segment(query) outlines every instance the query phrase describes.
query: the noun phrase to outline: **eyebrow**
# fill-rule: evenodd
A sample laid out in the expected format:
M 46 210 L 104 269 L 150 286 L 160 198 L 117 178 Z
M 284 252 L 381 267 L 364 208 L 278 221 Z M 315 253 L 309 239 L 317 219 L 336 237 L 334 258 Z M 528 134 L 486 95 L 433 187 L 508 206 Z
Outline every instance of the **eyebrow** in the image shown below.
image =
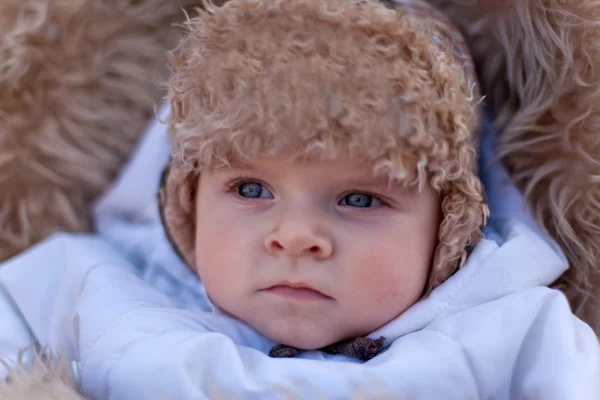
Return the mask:
M 255 166 L 247 163 L 242 160 L 229 160 L 227 165 L 225 166 L 226 168 L 250 170 L 258 172 L 263 172 L 262 169 Z
M 385 176 L 375 176 L 370 177 L 350 177 L 346 179 L 341 179 L 346 185 L 355 186 L 389 186 L 390 183 L 388 178 Z
M 250 168 L 250 166 L 242 161 L 236 160 L 228 160 L 228 167 L 239 169 L 245 169 Z
M 350 186 L 354 186 L 358 188 L 375 188 L 381 190 L 382 187 L 388 192 L 400 192 L 403 194 L 411 195 L 411 194 L 415 193 L 413 189 L 402 184 L 389 179 L 388 175 L 378 175 L 380 176 L 366 177 L 361 177 L 355 178 L 351 177 L 345 181 L 344 179 L 344 184 Z

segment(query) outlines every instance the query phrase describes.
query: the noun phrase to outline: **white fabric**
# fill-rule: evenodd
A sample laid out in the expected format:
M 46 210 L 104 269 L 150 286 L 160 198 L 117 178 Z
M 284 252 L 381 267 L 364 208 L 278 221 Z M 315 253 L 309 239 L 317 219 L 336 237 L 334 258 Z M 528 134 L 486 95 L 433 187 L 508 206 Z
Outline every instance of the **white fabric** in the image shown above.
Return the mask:
M 387 350 L 365 363 L 312 350 L 292 359 L 271 359 L 266 354 L 273 343 L 238 321 L 214 312 L 199 280 L 178 260 L 166 239 L 157 214 L 156 192 L 160 173 L 169 154 L 164 125 L 156 123 L 152 126 L 112 191 L 97 205 L 98 236 L 58 234 L 0 267 L 0 281 L 9 291 L 42 344 L 64 348 L 72 359 L 79 360 L 81 390 L 92 399 L 193 399 L 218 398 L 270 399 L 291 398 L 316 399 L 387 398 L 450 399 L 600 399 L 600 347 L 591 329 L 573 315 L 563 294 L 547 288 L 567 267 L 564 257 L 528 215 L 524 202 L 499 165 L 490 162 L 494 139 L 488 128 L 484 137 L 482 176 L 493 211 L 487 238 L 471 254 L 466 265 L 434 292 L 370 336 L 386 336 Z M 29 340 L 22 332 L 0 329 L 0 356 L 13 356 L 16 348 Z M 9 312 L 0 296 L 0 310 Z
M 27 327 L 18 312 L 14 307 L 12 299 L 9 294 L 4 292 L 0 286 L 0 357 L 5 357 L 7 362 L 14 365 L 17 361 L 21 349 L 33 346 L 33 339 L 28 331 Z M 3 364 L 0 363 L 0 377 L 7 376 L 8 372 Z

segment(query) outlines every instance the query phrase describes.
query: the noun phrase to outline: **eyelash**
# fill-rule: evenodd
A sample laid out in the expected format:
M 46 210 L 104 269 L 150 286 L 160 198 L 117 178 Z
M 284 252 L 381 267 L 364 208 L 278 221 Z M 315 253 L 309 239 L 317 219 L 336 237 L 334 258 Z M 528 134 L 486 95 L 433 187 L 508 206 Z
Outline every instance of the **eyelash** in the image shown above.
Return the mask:
M 385 200 L 381 198 L 381 196 L 372 193 L 367 191 L 361 190 L 350 190 L 345 192 L 345 193 L 341 195 L 336 204 L 338 203 L 347 196 L 355 193 L 367 195 L 373 197 L 373 198 L 378 200 L 381 204 L 381 206 L 389 207 L 389 203 Z
M 227 192 L 237 192 L 238 188 L 242 185 L 246 183 L 257 183 L 265 186 L 268 190 L 272 192 L 272 191 L 265 182 L 259 179 L 244 175 L 239 175 L 234 179 L 230 181 L 226 184 L 226 188 Z M 348 190 L 337 200 L 336 204 L 340 202 L 343 198 L 351 194 L 356 193 L 365 194 L 377 199 L 381 204 L 383 206 L 389 207 L 388 202 L 383 199 L 379 196 L 372 193 L 360 190 Z
M 246 183 L 257 183 L 262 185 L 268 188 L 268 185 L 264 182 L 259 179 L 253 178 L 249 176 L 241 175 L 239 175 L 234 179 L 226 184 L 226 188 L 228 192 L 232 192 L 237 191 L 238 187 Z

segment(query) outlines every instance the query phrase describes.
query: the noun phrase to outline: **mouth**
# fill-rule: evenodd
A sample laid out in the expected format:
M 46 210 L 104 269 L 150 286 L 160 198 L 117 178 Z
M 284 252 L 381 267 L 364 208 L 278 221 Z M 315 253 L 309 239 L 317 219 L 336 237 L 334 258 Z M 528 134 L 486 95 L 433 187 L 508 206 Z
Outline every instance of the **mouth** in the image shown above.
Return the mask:
M 329 300 L 333 300 L 333 298 L 315 289 L 309 285 L 301 282 L 292 282 L 284 281 L 263 290 L 264 291 L 287 299 L 301 301 Z

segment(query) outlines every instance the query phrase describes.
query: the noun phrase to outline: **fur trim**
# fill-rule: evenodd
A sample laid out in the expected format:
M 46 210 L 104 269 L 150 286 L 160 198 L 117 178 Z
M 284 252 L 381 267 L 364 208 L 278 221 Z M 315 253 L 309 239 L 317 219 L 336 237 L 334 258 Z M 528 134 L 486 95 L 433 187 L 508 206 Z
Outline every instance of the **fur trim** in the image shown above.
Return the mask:
M 374 1 L 320 0 L 237 0 L 220 7 L 211 7 L 186 23 L 189 31 L 172 57 L 173 71 L 169 95 L 172 106 L 169 129 L 173 150 L 172 165 L 160 197 L 167 230 L 189 265 L 195 265 L 193 201 L 198 175 L 202 169 L 226 165 L 234 157 L 255 157 L 293 148 L 299 156 L 331 157 L 342 154 L 373 164 L 375 170 L 388 173 L 391 179 L 409 185 L 430 184 L 442 194 L 442 220 L 428 290 L 440 284 L 466 259 L 466 249 L 478 241 L 488 213 L 475 169 L 479 100 L 470 58 L 462 38 L 441 15 L 424 4 L 413 1 L 407 6 L 401 3 L 391 10 Z
M 3 360 L 0 361 L 8 369 L 9 373 L 7 380 L 0 379 L 0 399 L 7 400 L 84 400 L 76 388 L 76 384 L 70 368 L 66 361 L 52 356 L 50 352 L 45 351 L 41 354 L 36 354 L 31 362 L 25 362 L 25 355 L 29 355 L 30 351 L 23 352 L 19 355 L 17 366 L 13 367 Z
M 92 202 L 109 184 L 131 150 L 148 119 L 153 116 L 155 104 L 164 94 L 157 84 L 160 74 L 166 75 L 166 51 L 176 45 L 178 28 L 171 26 L 173 22 L 183 20 L 182 6 L 202 1 L 180 0 L 173 1 L 151 0 L 131 2 L 84 0 L 3 0 L 0 4 L 0 261 L 8 258 L 58 230 L 87 231 L 91 228 L 89 209 Z
M 538 220 L 558 242 L 568 257 L 571 267 L 555 285 L 566 293 L 576 314 L 590 324 L 600 337 L 600 203 L 600 53 L 600 0 L 572 1 L 550 0 L 481 0 L 467 4 L 457 0 L 430 0 L 447 12 L 451 19 L 460 26 L 468 38 L 480 69 L 484 90 L 490 97 L 497 125 L 502 131 L 500 156 L 504 159 L 518 186 L 522 189 Z

